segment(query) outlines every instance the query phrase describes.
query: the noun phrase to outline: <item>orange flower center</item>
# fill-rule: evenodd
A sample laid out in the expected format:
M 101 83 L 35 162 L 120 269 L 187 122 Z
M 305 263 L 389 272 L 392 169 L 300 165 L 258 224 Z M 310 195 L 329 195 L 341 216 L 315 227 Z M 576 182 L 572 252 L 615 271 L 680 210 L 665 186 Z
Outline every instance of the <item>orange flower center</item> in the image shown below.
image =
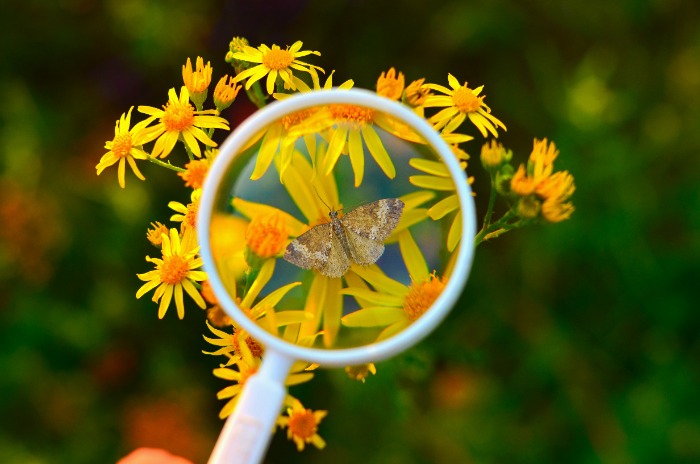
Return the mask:
M 409 291 L 404 300 L 403 308 L 411 322 L 415 321 L 429 309 L 444 289 L 446 283 L 445 279 L 437 278 L 433 272 L 427 279 L 422 282 L 415 282 L 410 286 Z
M 334 119 L 346 122 L 354 122 L 363 124 L 373 122 L 374 114 L 374 110 L 360 106 L 345 104 L 338 105 L 330 105 L 329 109 Z
M 257 358 L 261 358 L 264 353 L 264 350 L 260 344 L 255 341 L 252 337 L 248 335 L 245 339 L 245 342 L 250 351 L 253 356 Z M 239 341 L 239 334 L 236 330 L 232 336 L 232 344 L 234 351 L 238 356 L 242 356 L 240 349 Z
M 473 94 L 472 90 L 465 85 L 454 91 L 452 98 L 454 106 L 462 113 L 469 113 L 477 111 L 481 106 L 484 97 L 478 97 Z
M 316 109 L 306 109 L 284 116 L 280 121 L 284 128 L 288 130 L 292 127 L 300 123 L 316 112 Z
M 285 245 L 288 235 L 286 223 L 281 214 L 276 212 L 270 215 L 261 215 L 255 216 L 249 225 L 246 231 L 246 243 L 249 249 L 258 256 L 262 258 L 269 258 L 278 254 Z
M 163 258 L 163 262 L 159 269 L 161 281 L 164 283 L 173 285 L 182 282 L 182 281 L 190 270 L 188 262 L 182 256 L 176 255 L 166 256 Z
M 306 409 L 307 410 L 295 411 L 290 418 L 288 423 L 289 431 L 295 436 L 305 440 L 310 439 L 317 431 L 317 422 L 312 410 Z
M 277 48 L 273 48 L 262 56 L 262 64 L 269 69 L 277 70 L 286 69 L 292 64 L 294 57 L 289 51 Z
M 188 103 L 183 105 L 178 100 L 177 102 L 169 101 L 164 108 L 164 115 L 161 120 L 163 124 L 168 132 L 174 131 L 181 132 L 192 126 L 194 122 L 194 108 Z
M 118 157 L 126 157 L 129 153 L 132 147 L 132 138 L 130 133 L 126 132 L 126 133 L 116 135 L 112 142 L 112 152 Z

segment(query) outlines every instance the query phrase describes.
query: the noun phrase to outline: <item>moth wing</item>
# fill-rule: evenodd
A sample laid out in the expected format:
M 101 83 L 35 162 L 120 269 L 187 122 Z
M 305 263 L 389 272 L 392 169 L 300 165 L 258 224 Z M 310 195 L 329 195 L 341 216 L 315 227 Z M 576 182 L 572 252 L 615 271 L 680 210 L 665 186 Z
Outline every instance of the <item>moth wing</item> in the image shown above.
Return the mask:
M 346 227 L 345 231 L 348 242 L 348 247 L 351 254 L 352 261 L 360 265 L 366 266 L 375 263 L 383 253 L 385 248 L 383 242 L 380 240 L 374 240 L 361 235 Z
M 332 240 L 334 235 L 330 224 L 320 224 L 313 227 L 288 244 L 284 255 L 284 259 L 293 264 L 304 269 L 319 269 L 326 265 L 332 248 Z
M 330 242 L 331 246 L 330 247 L 328 258 L 324 265 L 318 269 L 321 274 L 327 277 L 336 278 L 343 276 L 351 265 L 348 257 L 344 250 L 341 242 L 335 234 L 332 234 Z
M 382 241 L 387 238 L 396 227 L 401 216 L 404 206 L 404 202 L 399 199 L 382 199 L 359 207 L 351 211 L 340 219 L 343 226 L 361 236 L 376 241 Z

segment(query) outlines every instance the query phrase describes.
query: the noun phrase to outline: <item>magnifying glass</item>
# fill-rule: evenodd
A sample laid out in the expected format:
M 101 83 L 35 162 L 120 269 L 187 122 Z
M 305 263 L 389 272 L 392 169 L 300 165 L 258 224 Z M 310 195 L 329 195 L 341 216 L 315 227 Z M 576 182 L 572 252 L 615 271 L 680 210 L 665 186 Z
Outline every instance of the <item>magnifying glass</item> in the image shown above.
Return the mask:
M 207 176 L 200 201 L 197 226 L 200 253 L 213 291 L 221 307 L 241 329 L 265 349 L 261 366 L 246 380 L 233 413 L 227 420 L 211 456 L 209 463 L 256 463 L 262 460 L 286 393 L 284 383 L 295 361 L 305 361 L 325 367 L 343 367 L 385 360 L 420 341 L 441 322 L 461 294 L 471 266 L 476 225 L 475 208 L 465 171 L 454 151 L 430 125 L 407 106 L 362 89 L 335 89 L 298 93 L 264 107 L 239 125 L 223 144 Z M 219 247 L 232 217 L 248 221 L 248 241 Z M 244 253 L 249 269 L 245 276 L 237 274 L 231 260 Z

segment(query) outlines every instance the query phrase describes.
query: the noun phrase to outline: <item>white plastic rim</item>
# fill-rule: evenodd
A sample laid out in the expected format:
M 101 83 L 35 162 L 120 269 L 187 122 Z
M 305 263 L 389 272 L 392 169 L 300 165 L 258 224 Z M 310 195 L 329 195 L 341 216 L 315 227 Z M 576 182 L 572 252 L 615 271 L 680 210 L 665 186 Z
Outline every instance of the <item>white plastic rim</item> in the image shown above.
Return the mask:
M 466 176 L 450 148 L 426 120 L 412 112 L 408 107 L 367 90 L 357 89 L 335 89 L 323 90 L 295 94 L 286 99 L 273 102 L 257 111 L 238 126 L 222 144 L 205 180 L 198 210 L 197 227 L 200 252 L 212 289 L 224 311 L 254 338 L 267 348 L 294 359 L 315 363 L 329 367 L 340 367 L 378 361 L 385 359 L 401 352 L 420 341 L 444 319 L 459 297 L 466 283 L 471 267 L 474 253 L 473 240 L 476 233 L 476 219 L 475 206 Z M 456 188 L 462 214 L 462 237 L 453 271 L 444 289 L 431 308 L 408 327 L 385 340 L 358 347 L 339 349 L 308 348 L 290 343 L 268 332 L 246 316 L 231 298 L 218 275 L 211 251 L 210 234 L 211 219 L 217 193 L 229 167 L 241 150 L 258 132 L 286 115 L 311 107 L 330 104 L 349 104 L 370 108 L 392 116 L 412 127 L 434 150 L 448 168 Z

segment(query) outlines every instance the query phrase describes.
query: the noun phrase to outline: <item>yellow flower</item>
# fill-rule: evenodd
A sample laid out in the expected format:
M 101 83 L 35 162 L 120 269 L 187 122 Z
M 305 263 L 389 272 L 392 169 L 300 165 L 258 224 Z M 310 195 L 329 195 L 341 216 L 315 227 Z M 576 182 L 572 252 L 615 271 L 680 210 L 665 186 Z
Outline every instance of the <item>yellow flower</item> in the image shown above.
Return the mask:
M 569 218 L 574 210 L 573 205 L 568 201 L 575 189 L 573 176 L 567 171 L 553 172 L 553 164 L 559 153 L 554 143 L 548 143 L 546 138 L 541 140 L 535 139 L 527 166 L 521 164 L 511 179 L 511 191 L 522 197 L 518 205 L 518 214 L 523 217 L 531 218 L 536 217 L 539 212 L 546 221 L 553 222 L 559 222 Z
M 146 257 L 147 261 L 155 264 L 157 269 L 141 274 L 137 274 L 140 280 L 148 282 L 137 291 L 136 297 L 139 298 L 152 289 L 156 288 L 153 298 L 154 303 L 160 301 L 158 316 L 162 320 L 167 310 L 174 295 L 179 319 L 184 319 L 183 288 L 199 307 L 204 308 L 206 304 L 192 282 L 206 280 L 206 272 L 195 270 L 202 266 L 202 259 L 197 257 L 199 247 L 194 246 L 195 242 L 191 233 L 186 231 L 181 240 L 176 229 L 172 228 L 169 236 L 162 234 L 162 259 Z
M 165 158 L 172 150 L 180 137 L 195 156 L 201 157 L 201 151 L 197 140 L 210 147 L 218 146 L 201 128 L 207 128 L 212 129 L 216 128 L 229 130 L 228 122 L 223 118 L 216 116 L 217 110 L 195 111 L 189 101 L 189 92 L 186 87 L 182 87 L 179 98 L 173 88 L 168 92 L 169 100 L 162 110 L 148 106 L 139 106 L 138 110 L 143 113 L 159 119 L 158 123 L 144 130 L 144 144 L 156 139 L 151 156 Z
M 360 381 L 365 384 L 366 379 L 370 373 L 375 376 L 377 371 L 374 363 L 367 363 L 359 365 L 351 366 L 346 366 L 345 369 L 346 374 L 352 379 Z
M 256 82 L 267 75 L 266 90 L 271 95 L 275 90 L 275 84 L 278 77 L 292 90 L 296 90 L 296 85 L 293 80 L 293 70 L 308 72 L 312 75 L 316 74 L 316 70 L 323 71 L 320 67 L 301 61 L 297 59 L 312 54 L 320 56 L 318 51 L 300 51 L 303 43 L 297 40 L 290 48 L 282 49 L 274 44 L 271 49 L 265 45 L 260 45 L 257 49 L 246 45 L 241 52 L 232 53 L 232 59 L 259 64 L 240 73 L 234 78 L 234 83 L 246 79 L 245 89 L 249 89 Z
M 483 88 L 483 85 L 474 89 L 467 87 L 467 83 L 460 85 L 457 79 L 448 73 L 448 81 L 451 89 L 438 84 L 425 84 L 426 88 L 441 92 L 446 95 L 431 95 L 425 100 L 424 107 L 446 107 L 428 119 L 435 125 L 436 131 L 444 127 L 446 132 L 451 132 L 463 123 L 467 117 L 481 133 L 486 138 L 488 130 L 494 137 L 498 137 L 497 126 L 506 131 L 505 125 L 498 119 L 490 114 L 491 110 L 483 101 L 486 96 L 479 96 Z
M 343 325 L 349 327 L 366 328 L 385 327 L 376 340 L 383 340 L 403 330 L 429 310 L 446 285 L 448 279 L 437 277 L 434 272 L 419 280 L 414 280 L 410 286 L 405 286 L 382 274 L 375 269 L 371 269 L 360 276 L 377 290 L 366 288 L 350 288 L 343 290 L 343 294 L 350 295 L 365 303 L 362 308 L 343 317 L 342 321 Z
M 168 228 L 164 225 L 157 221 L 151 223 L 152 228 L 147 230 L 147 238 L 151 244 L 159 248 L 162 244 L 162 237 L 164 233 L 167 237 L 168 232 Z
M 201 189 L 205 178 L 211 164 L 211 160 L 204 158 L 206 159 L 193 160 L 186 164 L 184 172 L 179 172 L 176 174 L 183 179 L 185 183 L 185 187 L 190 187 L 194 189 Z
M 202 353 L 213 355 L 220 355 L 232 353 L 239 358 L 243 358 L 243 351 L 247 348 L 241 348 L 241 343 L 240 339 L 243 338 L 242 342 L 246 345 L 253 357 L 257 358 L 261 358 L 264 352 L 264 348 L 249 335 L 242 330 L 233 327 L 233 333 L 230 334 L 224 331 L 214 328 L 207 320 L 207 326 L 217 338 L 211 338 L 203 336 L 206 341 L 216 346 L 223 347 L 213 352 L 204 352 Z
M 405 83 L 405 79 L 403 73 L 399 72 L 396 76 L 396 70 L 392 67 L 386 73 L 382 72 L 376 83 L 377 94 L 393 100 L 399 100 L 403 94 Z
M 235 369 L 224 367 L 214 369 L 213 373 L 217 377 L 235 382 L 234 384 L 226 387 L 217 393 L 217 399 L 229 399 L 229 401 L 224 405 L 219 414 L 220 419 L 228 417 L 234 410 L 243 387 L 248 379 L 259 370 L 261 362 L 261 357 L 255 357 L 245 343 L 240 343 L 241 356 L 233 358 L 231 364 Z M 291 386 L 300 384 L 308 381 L 312 379 L 314 374 L 308 371 L 314 367 L 304 362 L 295 362 L 292 366 L 291 370 L 285 381 L 285 386 Z
M 202 57 L 197 57 L 196 62 L 196 68 L 193 72 L 191 58 L 187 58 L 186 65 L 183 65 L 182 72 L 183 81 L 190 94 L 190 98 L 197 108 L 200 108 L 206 99 L 207 91 L 211 81 L 212 69 L 208 61 L 205 67 Z
M 419 115 L 424 116 L 423 106 L 427 99 L 431 94 L 430 89 L 424 86 L 425 79 L 421 78 L 410 83 L 405 89 L 403 97 L 403 102 L 413 108 Z
M 177 214 L 171 216 L 170 220 L 176 222 L 181 222 L 181 231 L 185 231 L 187 228 L 194 230 L 196 223 L 197 214 L 202 191 L 201 188 L 194 190 L 191 194 L 191 203 L 185 206 L 181 203 L 173 201 L 168 203 L 168 207 L 174 210 Z
M 498 143 L 493 139 L 488 143 L 484 144 L 481 149 L 480 158 L 483 166 L 487 171 L 494 172 L 504 161 L 508 161 L 509 157 L 505 149 L 502 144 Z
M 322 450 L 325 446 L 325 442 L 317 433 L 319 423 L 327 415 L 327 411 L 314 411 L 310 409 L 305 409 L 298 400 L 294 400 L 292 407 L 287 410 L 287 417 L 283 416 L 278 419 L 278 423 L 282 428 L 286 427 L 288 438 L 294 441 L 297 447 L 298 451 L 303 451 L 306 444 L 312 444 Z
M 118 180 L 119 184 L 123 189 L 125 186 L 125 163 L 127 162 L 137 177 L 142 180 L 146 180 L 136 165 L 135 159 L 145 160 L 149 156 L 139 147 L 146 143 L 143 129 L 154 120 L 149 118 L 137 124 L 131 129 L 129 129 L 132 106 L 127 113 L 122 114 L 115 126 L 115 135 L 113 140 L 106 142 L 105 147 L 109 151 L 101 157 L 100 161 L 96 167 L 98 176 L 106 168 L 119 162 L 118 169 Z
M 279 212 L 275 212 L 268 215 L 257 215 L 253 217 L 246 231 L 246 244 L 249 250 L 257 256 L 264 259 L 276 256 L 286 247 L 289 234 L 284 217 Z
M 229 107 L 235 99 L 242 86 L 235 84 L 233 77 L 225 75 L 218 82 L 214 91 L 214 103 L 218 111 L 220 112 Z
M 455 184 L 447 167 L 443 162 L 417 158 L 413 158 L 408 161 L 410 166 L 427 174 L 410 176 L 408 181 L 415 186 L 441 192 L 452 192 L 433 205 L 428 211 L 428 215 L 434 220 L 439 220 L 454 211 L 458 211 L 453 220 L 448 233 L 447 242 L 447 250 L 453 251 L 461 239 L 462 231 L 462 214 Z M 467 154 L 460 150 L 455 153 L 460 161 L 460 166 L 466 170 L 467 162 L 460 159 L 468 158 Z M 473 183 L 473 177 L 468 177 L 469 184 Z

